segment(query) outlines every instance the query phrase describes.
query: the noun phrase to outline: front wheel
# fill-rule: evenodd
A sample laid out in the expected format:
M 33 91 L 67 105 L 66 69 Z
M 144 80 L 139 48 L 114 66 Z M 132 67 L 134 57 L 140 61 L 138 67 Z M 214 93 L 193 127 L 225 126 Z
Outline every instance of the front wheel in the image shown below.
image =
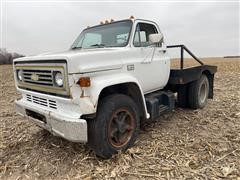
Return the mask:
M 94 119 L 88 121 L 88 141 L 90 146 L 95 152 L 99 156 L 106 158 L 110 158 L 114 154 L 118 153 L 118 151 L 124 151 L 132 145 L 135 141 L 139 133 L 140 121 L 138 109 L 134 101 L 129 97 L 125 95 L 119 94 L 114 94 L 116 95 L 111 95 L 105 98 L 100 102 L 98 106 L 97 117 Z

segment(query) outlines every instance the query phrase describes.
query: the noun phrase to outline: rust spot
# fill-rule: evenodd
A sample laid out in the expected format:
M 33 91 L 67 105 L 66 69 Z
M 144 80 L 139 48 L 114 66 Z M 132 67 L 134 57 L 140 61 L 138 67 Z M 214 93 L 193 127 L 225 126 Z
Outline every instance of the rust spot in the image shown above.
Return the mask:
M 81 92 L 82 90 L 80 98 L 83 98 L 84 96 L 84 90 L 85 89 L 81 88 Z
M 83 88 L 81 88 L 82 94 L 81 92 L 80 98 L 89 97 L 91 96 L 85 96 L 85 94 Z

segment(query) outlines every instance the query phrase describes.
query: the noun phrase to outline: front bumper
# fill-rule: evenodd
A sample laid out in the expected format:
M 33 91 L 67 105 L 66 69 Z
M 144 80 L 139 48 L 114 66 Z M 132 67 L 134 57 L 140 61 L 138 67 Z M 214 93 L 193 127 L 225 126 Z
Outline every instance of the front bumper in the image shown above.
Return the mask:
M 53 134 L 54 135 L 62 137 L 70 141 L 77 142 L 81 142 L 86 143 L 87 141 L 87 124 L 86 120 L 74 117 L 70 117 L 66 114 L 61 112 L 55 112 L 45 108 L 35 107 L 28 103 L 22 99 L 15 101 L 15 103 L 17 113 L 27 118 L 32 121 L 39 126 L 47 130 Z M 35 118 L 37 117 L 42 117 L 45 119 L 44 120 L 40 118 Z M 32 113 L 27 113 L 30 112 Z

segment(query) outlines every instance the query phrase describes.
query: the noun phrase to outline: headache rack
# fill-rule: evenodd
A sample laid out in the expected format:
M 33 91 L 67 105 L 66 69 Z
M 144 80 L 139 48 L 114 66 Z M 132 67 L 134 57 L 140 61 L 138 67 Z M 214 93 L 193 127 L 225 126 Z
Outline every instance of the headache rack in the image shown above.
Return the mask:
M 166 47 L 168 48 L 180 48 L 180 69 L 171 69 L 170 74 L 170 79 L 169 77 L 168 85 L 182 85 L 198 80 L 202 74 L 203 73 L 207 73 L 211 79 L 210 80 L 210 84 L 212 79 L 217 70 L 217 67 L 215 66 L 210 65 L 206 65 L 198 58 L 184 45 L 170 45 Z M 184 68 L 184 60 L 185 62 L 184 55 L 184 51 L 185 51 L 196 61 L 201 65 L 197 66 Z
M 180 68 L 183 69 L 184 65 L 184 50 L 200 64 L 203 65 L 205 64 L 198 58 L 184 45 L 170 45 L 166 47 L 169 48 L 180 48 Z

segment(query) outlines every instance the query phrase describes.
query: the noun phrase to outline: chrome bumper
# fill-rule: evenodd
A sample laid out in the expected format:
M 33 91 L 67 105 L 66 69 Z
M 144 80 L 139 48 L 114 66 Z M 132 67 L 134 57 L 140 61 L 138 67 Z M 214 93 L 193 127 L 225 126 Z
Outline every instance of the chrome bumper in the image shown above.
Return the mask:
M 87 141 L 87 124 L 86 120 L 82 119 L 74 118 L 69 117 L 62 113 L 51 111 L 41 108 L 34 108 L 34 106 L 31 106 L 27 103 L 21 99 L 22 100 L 15 101 L 15 104 L 17 113 L 27 118 L 32 121 L 39 126 L 47 130 L 53 134 L 54 135 L 62 137 L 70 141 L 77 142 L 81 142 L 86 143 Z M 28 113 L 27 115 L 27 111 L 30 111 L 37 114 L 43 117 L 44 117 L 44 121 L 36 118 L 34 118 Z

